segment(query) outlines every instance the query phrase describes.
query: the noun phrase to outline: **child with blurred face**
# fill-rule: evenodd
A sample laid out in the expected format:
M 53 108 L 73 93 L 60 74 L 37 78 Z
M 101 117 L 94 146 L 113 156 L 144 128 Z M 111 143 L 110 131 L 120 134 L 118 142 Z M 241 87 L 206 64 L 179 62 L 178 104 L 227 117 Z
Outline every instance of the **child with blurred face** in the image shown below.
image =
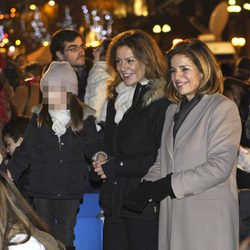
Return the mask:
M 84 192 L 84 182 L 88 173 L 88 168 L 86 158 L 92 159 L 92 151 L 96 152 L 97 134 L 93 110 L 88 107 L 79 100 L 78 96 L 78 80 L 75 72 L 71 65 L 67 62 L 52 61 L 47 70 L 42 77 L 40 82 L 40 86 L 43 97 L 42 104 L 34 108 L 32 117 L 22 143 L 19 149 L 13 156 L 11 160 L 6 166 L 6 170 L 9 175 L 14 181 L 18 180 L 24 171 L 30 166 L 30 182 L 27 188 L 27 192 L 32 197 L 35 210 L 48 225 L 53 236 L 63 242 L 67 249 L 74 249 L 74 228 L 76 221 L 77 212 Z

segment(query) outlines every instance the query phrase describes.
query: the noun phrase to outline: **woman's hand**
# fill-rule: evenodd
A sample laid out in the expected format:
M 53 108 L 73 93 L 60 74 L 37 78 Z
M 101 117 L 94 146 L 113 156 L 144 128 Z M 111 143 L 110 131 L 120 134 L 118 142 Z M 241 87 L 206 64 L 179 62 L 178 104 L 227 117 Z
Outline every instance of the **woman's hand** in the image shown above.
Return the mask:
M 106 179 L 107 177 L 104 172 L 102 168 L 102 164 L 103 164 L 107 161 L 108 157 L 106 153 L 102 152 L 97 152 L 99 153 L 96 153 L 93 159 L 93 161 L 92 165 L 94 169 L 94 170 L 97 174 L 98 175 L 102 178 L 100 179 Z

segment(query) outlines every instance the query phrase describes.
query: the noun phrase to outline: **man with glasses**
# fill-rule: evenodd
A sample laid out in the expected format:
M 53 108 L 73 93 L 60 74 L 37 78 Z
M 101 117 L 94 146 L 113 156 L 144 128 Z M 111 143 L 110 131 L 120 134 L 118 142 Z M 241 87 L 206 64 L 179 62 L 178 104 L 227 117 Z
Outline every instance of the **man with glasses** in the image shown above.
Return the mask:
M 74 30 L 63 29 L 54 33 L 51 40 L 50 49 L 53 61 L 68 61 L 75 70 L 77 74 L 78 80 L 78 96 L 81 101 L 84 101 L 85 89 L 86 89 L 88 72 L 88 68 L 85 62 L 85 52 L 84 48 L 85 46 L 84 42 L 80 33 Z

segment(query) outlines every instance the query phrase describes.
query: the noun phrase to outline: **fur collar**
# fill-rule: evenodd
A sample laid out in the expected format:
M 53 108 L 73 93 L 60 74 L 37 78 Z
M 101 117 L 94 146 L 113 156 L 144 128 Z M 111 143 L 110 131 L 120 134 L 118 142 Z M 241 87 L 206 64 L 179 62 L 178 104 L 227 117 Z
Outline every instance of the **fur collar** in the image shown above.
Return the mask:
M 146 106 L 147 106 L 156 101 L 164 97 L 166 97 L 165 91 L 166 85 L 166 81 L 164 78 L 160 78 L 153 81 L 151 79 L 149 82 L 150 90 L 146 92 L 144 96 L 143 97 L 143 105 Z

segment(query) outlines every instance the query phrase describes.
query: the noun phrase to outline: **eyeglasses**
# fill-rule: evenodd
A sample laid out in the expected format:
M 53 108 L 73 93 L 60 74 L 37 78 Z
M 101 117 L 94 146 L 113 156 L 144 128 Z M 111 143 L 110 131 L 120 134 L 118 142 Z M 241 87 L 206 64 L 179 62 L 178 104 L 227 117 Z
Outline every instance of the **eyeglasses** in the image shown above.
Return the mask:
M 84 50 L 85 48 L 84 44 L 79 45 L 81 46 L 74 45 L 70 45 L 69 48 L 64 49 L 63 51 L 77 52 L 81 50 Z

